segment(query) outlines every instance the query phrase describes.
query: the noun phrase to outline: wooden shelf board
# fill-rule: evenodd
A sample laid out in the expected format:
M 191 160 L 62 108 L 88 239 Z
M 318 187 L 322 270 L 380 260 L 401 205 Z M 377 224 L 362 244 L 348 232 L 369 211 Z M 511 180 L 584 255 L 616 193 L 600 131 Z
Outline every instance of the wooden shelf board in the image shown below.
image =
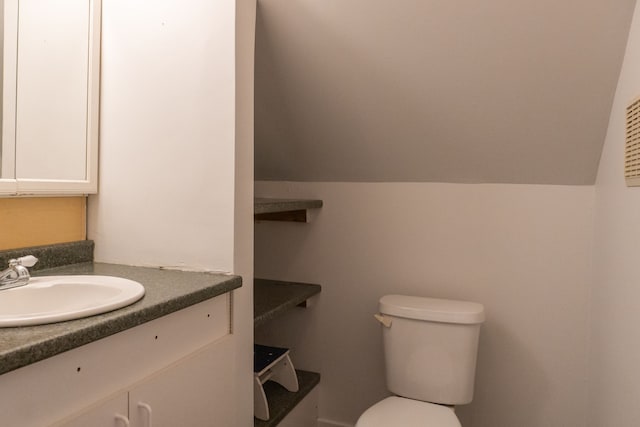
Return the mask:
M 305 302 L 311 297 L 321 292 L 321 286 L 317 284 L 301 283 L 255 278 L 254 281 L 254 327 L 274 318 L 287 311 Z
M 282 221 L 307 222 L 307 210 L 321 208 L 323 204 L 322 200 L 310 199 L 289 199 L 267 198 L 254 198 L 254 219 L 260 221 Z

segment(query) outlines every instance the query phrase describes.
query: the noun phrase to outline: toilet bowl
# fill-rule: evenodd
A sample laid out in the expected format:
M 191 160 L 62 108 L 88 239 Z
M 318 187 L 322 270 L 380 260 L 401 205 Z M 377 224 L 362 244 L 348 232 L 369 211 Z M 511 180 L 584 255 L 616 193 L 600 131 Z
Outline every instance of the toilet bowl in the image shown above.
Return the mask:
M 385 399 L 375 404 L 365 411 L 358 420 L 355 427 L 462 427 L 454 412 L 453 408 L 431 403 L 393 396 Z
M 388 295 L 381 298 L 379 306 L 380 312 L 374 316 L 382 324 L 387 388 L 396 395 L 378 402 L 365 411 L 357 421 L 356 427 L 462 427 L 452 407 L 472 402 L 480 325 L 484 322 L 484 307 L 479 303 L 399 295 Z

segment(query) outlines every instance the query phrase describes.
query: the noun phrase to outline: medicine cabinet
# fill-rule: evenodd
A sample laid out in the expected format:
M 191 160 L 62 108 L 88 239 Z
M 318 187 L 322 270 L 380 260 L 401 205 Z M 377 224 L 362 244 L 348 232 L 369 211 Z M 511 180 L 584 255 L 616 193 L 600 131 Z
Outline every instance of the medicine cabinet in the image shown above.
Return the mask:
M 0 0 L 2 13 L 0 21 L 2 25 L 2 88 L 0 161 L 0 196 L 27 195 L 63 195 L 96 193 L 97 189 L 97 163 L 98 145 L 101 0 Z

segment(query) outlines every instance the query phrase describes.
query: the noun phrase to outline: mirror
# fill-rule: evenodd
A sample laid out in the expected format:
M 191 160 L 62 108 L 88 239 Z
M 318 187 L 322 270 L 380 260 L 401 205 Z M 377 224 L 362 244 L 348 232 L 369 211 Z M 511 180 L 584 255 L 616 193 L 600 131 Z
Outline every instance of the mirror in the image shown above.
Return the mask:
M 97 192 L 97 157 L 100 33 L 100 0 L 1 0 L 3 33 L 2 52 L 2 115 L 2 149 L 0 153 L 0 194 L 7 195 L 42 194 L 84 194 Z

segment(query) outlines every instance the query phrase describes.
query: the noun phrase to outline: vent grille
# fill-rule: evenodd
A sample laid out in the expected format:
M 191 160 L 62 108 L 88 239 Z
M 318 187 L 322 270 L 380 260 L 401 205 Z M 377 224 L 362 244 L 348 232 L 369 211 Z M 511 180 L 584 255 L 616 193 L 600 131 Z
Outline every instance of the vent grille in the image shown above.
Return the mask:
M 626 133 L 625 156 L 625 178 L 627 186 L 640 186 L 640 97 L 629 105 L 626 110 Z

